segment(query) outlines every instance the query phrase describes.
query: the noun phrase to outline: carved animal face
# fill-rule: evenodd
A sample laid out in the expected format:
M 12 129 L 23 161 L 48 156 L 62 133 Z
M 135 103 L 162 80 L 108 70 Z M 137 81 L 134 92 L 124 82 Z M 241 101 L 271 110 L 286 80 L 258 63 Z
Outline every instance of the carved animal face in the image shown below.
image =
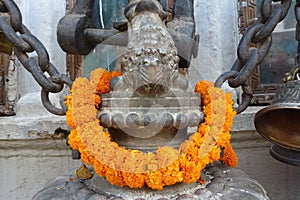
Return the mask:
M 128 19 L 128 44 L 121 63 L 123 88 L 126 88 L 126 90 L 135 91 L 143 95 L 159 95 L 167 92 L 170 88 L 175 89 L 173 86 L 177 85 L 179 75 L 177 70 L 179 59 L 177 55 L 177 49 L 172 37 L 165 26 L 163 13 L 165 13 L 157 0 L 143 0 L 141 1 L 135 1 L 130 4 L 125 11 Z M 185 88 L 180 85 L 180 89 Z

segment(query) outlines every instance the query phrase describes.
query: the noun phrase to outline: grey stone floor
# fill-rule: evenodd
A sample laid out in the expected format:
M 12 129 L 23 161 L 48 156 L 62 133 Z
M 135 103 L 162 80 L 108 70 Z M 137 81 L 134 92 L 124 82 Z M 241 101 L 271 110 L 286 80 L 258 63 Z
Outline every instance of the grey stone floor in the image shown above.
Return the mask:
M 235 148 L 239 161 L 238 168 L 243 170 L 251 177 L 257 180 L 264 188 L 266 190 L 270 200 L 300 200 L 300 167 L 292 166 L 278 161 L 272 157 L 269 153 L 269 149 L 270 143 L 265 141 L 256 147 L 255 145 L 251 145 L 251 141 L 249 142 L 244 142 L 249 145 L 241 144 L 233 144 L 236 146 Z
M 249 176 L 257 180 L 266 190 L 268 195 L 271 200 L 300 200 L 300 167 L 291 166 L 278 161 L 269 155 L 269 151 L 268 147 L 264 148 L 258 148 L 240 149 L 236 152 L 239 158 L 239 163 L 238 167 L 246 171 Z

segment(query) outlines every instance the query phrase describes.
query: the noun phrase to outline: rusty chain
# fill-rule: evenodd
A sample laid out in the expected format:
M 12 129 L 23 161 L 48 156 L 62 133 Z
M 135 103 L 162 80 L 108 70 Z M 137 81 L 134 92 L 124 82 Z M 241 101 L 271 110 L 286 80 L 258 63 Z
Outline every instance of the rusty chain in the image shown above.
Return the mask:
M 296 69 L 294 71 L 295 75 L 294 79 L 299 80 L 300 80 L 300 0 L 296 0 L 295 6 L 294 9 L 295 16 L 296 22 L 296 26 L 295 37 L 297 41 L 298 44 L 297 49 L 297 54 L 295 59 L 295 63 Z
M 58 71 L 54 66 L 49 60 L 49 54 L 44 46 L 28 29 L 22 22 L 22 16 L 20 11 L 18 7 L 13 0 L 0 0 L 0 29 L 5 35 L 9 41 L 13 44 L 14 48 L 14 52 L 17 57 L 24 67 L 31 73 L 34 78 L 42 88 L 41 94 L 42 102 L 45 108 L 50 112 L 57 115 L 64 115 L 67 109 L 61 101 L 61 108 L 57 108 L 50 102 L 49 97 L 49 93 L 57 93 L 62 91 L 65 84 L 71 88 L 72 82 L 70 78 L 67 75 L 61 74 Z M 31 57 L 27 54 L 33 52 L 37 53 L 37 57 Z
M 300 0 L 296 0 L 295 6 L 294 8 L 296 23 L 296 30 L 295 37 L 298 42 L 297 56 L 295 61 L 297 62 L 295 63 L 299 68 L 300 58 L 300 54 L 299 56 L 300 50 Z
M 259 18 L 255 23 L 248 27 L 240 42 L 237 50 L 237 54 L 238 58 L 233 65 L 230 71 L 224 73 L 219 76 L 215 83 L 215 87 L 221 87 L 224 82 L 228 81 L 230 87 L 235 88 L 242 87 L 242 101 L 235 110 L 239 113 L 243 112 L 247 108 L 251 101 L 253 94 L 251 87 L 247 83 L 247 81 L 250 77 L 254 70 L 263 60 L 269 51 L 272 41 L 272 35 L 271 35 L 277 24 L 283 20 L 287 14 L 291 5 L 292 0 L 281 0 L 280 3 L 273 3 L 279 1 L 271 0 L 263 0 L 261 4 L 261 8 Z

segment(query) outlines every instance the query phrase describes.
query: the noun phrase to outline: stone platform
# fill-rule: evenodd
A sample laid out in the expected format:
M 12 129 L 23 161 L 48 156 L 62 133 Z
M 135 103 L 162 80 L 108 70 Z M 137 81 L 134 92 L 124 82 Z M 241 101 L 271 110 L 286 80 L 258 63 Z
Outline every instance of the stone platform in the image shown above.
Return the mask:
M 195 183 L 189 184 L 177 184 L 173 186 L 165 187 L 165 189 L 161 191 L 152 190 L 148 188 L 136 189 L 131 189 L 127 187 L 119 187 L 110 185 L 105 179 L 95 175 L 91 179 L 85 180 L 76 178 L 72 176 L 65 176 L 59 177 L 47 184 L 45 188 L 38 192 L 33 198 L 33 200 L 46 200 L 50 199 L 63 200 L 112 200 L 242 200 L 267 200 L 269 199 L 263 187 L 255 180 L 251 178 L 242 170 L 228 167 L 218 162 L 217 162 L 212 165 L 207 166 L 202 175 L 205 182 L 204 184 Z

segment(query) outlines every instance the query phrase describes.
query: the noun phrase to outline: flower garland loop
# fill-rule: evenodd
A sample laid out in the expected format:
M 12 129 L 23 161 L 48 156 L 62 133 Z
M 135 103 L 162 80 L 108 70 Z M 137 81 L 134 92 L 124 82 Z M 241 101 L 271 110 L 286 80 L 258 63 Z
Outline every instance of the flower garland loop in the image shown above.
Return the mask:
M 103 127 L 99 125 L 99 120 L 97 117 L 98 109 L 101 103 L 100 94 L 109 93 L 109 82 L 113 77 L 122 75 L 118 72 L 109 72 L 101 68 L 99 68 L 91 72 L 90 80 L 79 77 L 73 83 L 70 95 L 66 97 L 66 104 L 68 107 L 68 111 L 66 115 L 68 125 L 72 128 L 69 138 L 69 143 L 72 148 L 80 151 L 82 161 L 89 165 L 93 165 L 96 173 L 100 176 L 104 176 L 111 184 L 133 188 L 142 188 L 145 184 L 154 189 L 162 190 L 164 186 L 171 185 L 179 182 L 190 183 L 200 179 L 200 174 L 207 164 L 220 160 L 229 166 L 233 167 L 237 165 L 237 158 L 230 144 L 230 131 L 235 112 L 232 108 L 232 103 L 231 96 L 223 91 L 219 88 L 215 88 L 211 82 L 205 81 L 200 81 L 196 86 L 195 91 L 201 94 L 203 110 L 205 117 L 205 121 L 199 125 L 197 132 L 192 135 L 180 145 L 179 149 L 175 149 L 167 146 L 161 147 L 154 153 L 144 153 L 140 151 L 127 149 L 112 141 L 108 132 L 104 131 Z

